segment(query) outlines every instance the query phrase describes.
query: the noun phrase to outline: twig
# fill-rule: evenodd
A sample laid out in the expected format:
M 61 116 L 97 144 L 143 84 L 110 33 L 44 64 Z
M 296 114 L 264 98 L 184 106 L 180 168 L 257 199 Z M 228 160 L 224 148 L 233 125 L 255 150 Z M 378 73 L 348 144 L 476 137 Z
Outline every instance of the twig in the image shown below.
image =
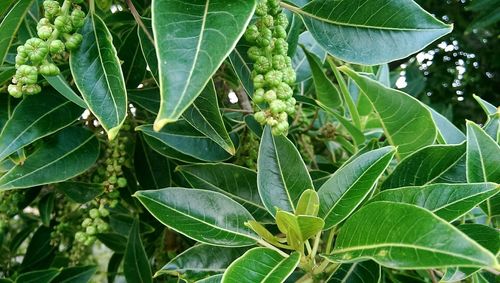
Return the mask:
M 238 100 L 240 107 L 248 113 L 253 113 L 253 109 L 249 100 L 248 96 L 242 88 L 241 88 L 234 93 L 238 96 Z
M 224 112 L 231 112 L 248 113 L 253 113 L 253 111 L 251 111 L 243 109 L 239 109 L 225 108 L 221 108 L 220 110 Z
M 143 30 L 147 36 L 150 41 L 154 44 L 154 39 L 145 25 L 142 20 L 137 10 L 133 4 L 131 0 L 126 0 L 127 5 L 129 8 L 133 16 L 137 23 Z

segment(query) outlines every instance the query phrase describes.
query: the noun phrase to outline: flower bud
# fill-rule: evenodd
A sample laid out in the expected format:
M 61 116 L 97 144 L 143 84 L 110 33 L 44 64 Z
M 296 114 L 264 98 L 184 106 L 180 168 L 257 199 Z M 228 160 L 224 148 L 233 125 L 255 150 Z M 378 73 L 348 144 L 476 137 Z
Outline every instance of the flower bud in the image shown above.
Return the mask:
M 268 91 L 264 94 L 264 98 L 266 102 L 270 103 L 278 98 L 277 97 L 275 90 L 274 92 L 274 90 L 270 90 Z
M 50 53 L 54 55 L 57 54 L 59 54 L 65 51 L 65 47 L 64 43 L 60 40 L 54 40 L 50 42 L 49 49 Z
M 263 75 L 259 74 L 260 75 L 256 75 L 253 79 L 254 87 L 257 88 L 263 88 L 265 85 L 265 79 Z
M 66 42 L 66 48 L 69 50 L 74 50 L 78 48 L 83 40 L 83 36 L 81 34 L 77 33 L 76 33 L 72 35 L 71 35 Z
M 245 38 L 248 42 L 253 43 L 256 41 L 259 36 L 259 31 L 256 25 L 250 25 L 247 29 L 245 33 Z
M 53 30 L 52 27 L 48 26 L 42 26 L 37 29 L 37 34 L 41 39 L 46 40 L 50 38 L 52 34 Z
M 127 186 L 127 180 L 125 178 L 122 177 L 118 178 L 117 183 L 117 184 L 119 188 L 123 188 Z
M 56 19 L 54 20 L 54 24 L 56 28 L 57 29 L 62 33 L 70 33 L 73 29 L 72 23 L 70 17 L 65 15 L 63 15 L 56 17 Z
M 71 21 L 74 28 L 77 29 L 83 26 L 85 18 L 85 12 L 79 9 L 74 9 L 71 14 Z
M 267 72 L 265 76 L 265 79 L 268 84 L 275 87 L 279 86 L 282 81 L 283 77 L 283 73 L 281 71 L 273 70 L 268 72 Z
M 16 98 L 18 98 L 22 97 L 22 87 L 19 85 L 10 84 L 8 87 L 8 91 L 10 95 Z
M 60 5 L 58 1 L 49 0 L 45 0 L 43 3 L 44 10 L 45 12 L 45 16 L 48 18 L 52 18 L 59 15 L 61 10 L 61 9 Z
M 267 14 L 268 10 L 267 4 L 265 2 L 261 1 L 259 2 L 258 2 L 255 13 L 258 16 L 265 16 Z
M 99 213 L 98 209 L 94 208 L 89 211 L 89 216 L 93 219 L 99 218 L 100 217 L 100 213 Z
M 270 103 L 270 107 L 271 113 L 275 114 L 275 115 L 285 111 L 286 107 L 287 107 L 286 103 L 278 99 L 276 99 Z
M 262 52 L 261 52 L 260 48 L 256 47 L 257 46 L 253 46 L 249 48 L 247 52 L 248 57 L 252 60 L 255 61 L 261 56 L 262 56 Z
M 17 69 L 15 77 L 19 83 L 27 85 L 36 84 L 38 80 L 38 73 L 37 68 L 32 66 L 26 65 L 22 65 Z
M 60 70 L 59 69 L 55 64 L 51 63 L 45 63 L 39 67 L 39 70 L 40 74 L 47 76 L 56 76 L 60 74 Z
M 24 94 L 28 95 L 32 95 L 37 94 L 41 92 L 41 87 L 37 84 L 29 84 L 31 85 L 26 85 L 22 87 L 22 90 Z
M 265 112 L 261 111 L 254 113 L 254 117 L 257 122 L 261 124 L 264 124 L 266 121 L 266 116 Z
M 283 70 L 283 81 L 289 85 L 291 85 L 295 84 L 296 80 L 296 73 L 294 69 L 290 67 L 288 67 Z

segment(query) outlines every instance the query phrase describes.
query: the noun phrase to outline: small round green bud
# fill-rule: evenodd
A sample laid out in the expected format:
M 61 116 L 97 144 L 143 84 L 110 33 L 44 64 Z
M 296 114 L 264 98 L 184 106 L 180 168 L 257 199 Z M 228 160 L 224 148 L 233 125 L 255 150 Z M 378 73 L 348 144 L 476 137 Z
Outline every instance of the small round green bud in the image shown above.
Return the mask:
M 266 27 L 271 28 L 269 27 L 273 27 L 274 23 L 274 18 L 270 15 L 266 15 L 264 16 L 260 19 L 260 20 L 262 24 Z
M 50 42 L 49 49 L 50 53 L 54 55 L 57 54 L 59 54 L 65 51 L 65 47 L 64 43 L 60 40 L 54 40 Z
M 87 240 L 87 236 L 84 232 L 80 231 L 79 230 L 76 234 L 75 232 L 75 240 L 78 242 L 82 243 L 86 241 Z
M 288 19 L 286 15 L 282 13 L 282 14 L 277 15 L 276 20 L 276 25 L 277 25 L 281 26 L 285 28 L 287 27 L 289 23 Z
M 91 236 L 87 237 L 87 238 L 84 243 L 84 245 L 89 246 L 93 244 L 96 240 L 96 237 L 94 236 Z
M 23 65 L 27 63 L 28 59 L 28 57 L 24 57 L 18 54 L 17 54 L 15 58 L 15 64 L 18 65 Z
M 89 211 L 89 215 L 92 219 L 96 219 L 100 217 L 101 216 L 98 209 L 94 208 Z
M 274 69 L 277 70 L 282 70 L 286 68 L 287 67 L 286 62 L 286 57 L 282 55 L 274 55 L 273 57 L 272 64 Z
M 280 131 L 280 132 L 284 133 L 288 131 L 289 125 L 287 121 L 282 121 L 277 124 L 279 125 L 276 125 L 276 129 L 277 127 Z
M 84 220 L 81 225 L 85 228 L 91 226 L 93 224 L 93 220 L 91 218 L 88 218 L 84 219 Z
M 274 90 L 270 90 L 268 91 L 264 94 L 264 98 L 266 102 L 270 103 L 278 98 L 277 97 L 275 90 L 274 92 Z
M 127 186 L 127 180 L 125 178 L 121 177 L 117 179 L 117 184 L 119 188 L 123 188 Z
M 110 207 L 114 208 L 115 207 L 118 205 L 119 201 L 116 199 L 112 200 L 110 203 Z
M 276 8 L 279 7 L 280 4 L 280 0 L 268 0 L 267 3 L 268 7 L 272 8 Z
M 285 112 L 283 112 L 279 114 L 278 121 L 280 122 L 287 121 L 288 119 L 288 114 Z
M 293 96 L 293 91 L 292 89 L 287 83 L 283 82 L 276 88 L 277 97 L 282 100 L 286 100 Z
M 48 47 L 47 43 L 43 40 L 39 38 L 32 38 L 27 40 L 24 46 L 25 50 L 28 54 L 30 59 L 33 63 L 37 64 L 44 60 L 46 56 L 48 53 Z
M 269 9 L 268 12 L 270 14 L 274 16 L 276 16 L 281 13 L 282 13 L 282 11 L 281 7 L 277 6 L 279 7 Z
M 274 50 L 277 54 L 286 55 L 288 51 L 288 44 L 284 38 L 279 38 L 275 41 Z
M 265 112 L 261 111 L 257 112 L 254 115 L 255 120 L 259 123 L 262 124 L 266 123 L 266 116 Z
M 273 70 L 268 72 L 267 72 L 265 76 L 265 79 L 268 84 L 275 87 L 279 86 L 283 79 L 283 74 L 281 71 Z
M 86 231 L 85 229 L 86 234 L 91 235 L 93 235 L 97 233 L 97 230 L 95 226 L 90 226 L 86 227 Z
M 264 2 L 259 2 L 257 5 L 255 13 L 258 16 L 265 16 L 267 14 L 268 10 L 267 4 Z
M 17 47 L 17 55 L 27 58 L 29 57 L 29 55 L 24 45 L 21 45 Z
M 22 87 L 22 90 L 24 94 L 28 95 L 32 95 L 37 94 L 41 92 L 41 87 L 37 84 L 29 84 L 31 85 L 26 85 Z
M 256 90 L 253 97 L 253 101 L 258 104 L 264 102 L 264 93 L 265 93 L 264 89 L 260 88 Z
M 99 208 L 99 212 L 102 217 L 106 217 L 110 215 L 108 214 L 110 214 L 108 208 L 107 210 L 104 206 L 100 206 Z
M 106 223 L 99 223 L 101 224 L 97 225 L 97 229 L 99 233 L 103 233 L 109 230 L 109 225 Z
M 107 195 L 112 199 L 116 199 L 120 197 L 120 195 L 119 191 L 115 190 L 111 192 Z
M 272 63 L 264 56 L 260 56 L 254 65 L 254 69 L 259 73 L 266 73 L 271 70 L 272 67 Z
M 46 0 L 43 3 L 44 10 L 45 12 L 45 16 L 48 18 L 52 18 L 60 14 L 61 9 L 60 5 L 58 1 Z
M 66 48 L 69 50 L 74 50 L 78 48 L 83 40 L 83 36 L 81 34 L 77 33 L 76 33 L 72 35 L 71 35 L 66 42 Z
M 262 28 L 261 32 L 260 32 L 259 36 L 256 40 L 257 44 L 262 47 L 266 47 L 270 45 L 271 45 L 272 39 L 272 32 L 270 29 L 266 28 Z
M 286 39 L 287 35 L 287 33 L 284 27 L 277 25 L 279 26 L 276 26 L 273 33 L 274 37 L 279 38 Z
M 265 85 L 265 79 L 263 75 L 259 74 L 260 75 L 256 75 L 253 79 L 254 87 L 257 88 L 263 88 Z
M 253 46 L 249 48 L 247 52 L 248 57 L 252 60 L 255 61 L 261 56 L 262 56 L 262 52 L 261 52 L 260 48 L 256 47 L 257 46 Z
M 40 66 L 39 69 L 40 74 L 47 76 L 56 76 L 60 74 L 60 70 L 59 69 L 55 64 L 51 63 L 45 63 Z
M 52 34 L 53 30 L 52 27 L 48 26 L 41 26 L 41 27 L 37 29 L 37 34 L 41 39 L 46 40 L 50 38 Z
M 271 113 L 275 114 L 275 115 L 285 111 L 286 107 L 287 107 L 286 103 L 278 99 L 276 99 L 270 103 L 270 107 Z
M 54 21 L 54 26 L 62 33 L 69 33 L 73 31 L 73 28 L 70 16 L 62 15 L 61 16 L 57 16 Z
M 37 29 L 38 29 L 44 26 L 48 26 L 51 27 L 51 23 L 49 19 L 45 18 L 41 18 L 37 24 Z
M 288 56 L 285 57 L 287 67 L 292 68 L 292 59 Z
M 283 134 L 283 133 L 280 128 L 277 127 L 277 125 L 273 127 L 272 126 L 271 132 L 273 136 L 278 136 Z
M 278 123 L 278 122 L 275 118 L 271 117 L 268 117 L 266 120 L 267 125 L 271 126 L 272 127 L 276 126 Z
M 283 69 L 283 81 L 289 85 L 291 85 L 295 84 L 296 80 L 296 73 L 294 69 L 290 67 L 286 67 L 288 68 Z
M 22 65 L 18 67 L 18 68 L 15 76 L 18 82 L 22 83 L 27 85 L 36 84 L 38 80 L 38 71 L 36 67 L 27 65 Z
M 112 176 L 108 178 L 108 182 L 111 184 L 116 184 L 117 180 L 117 179 L 116 175 L 112 175 Z
M 253 43 L 256 41 L 259 36 L 259 31 L 257 26 L 255 25 L 249 25 L 245 33 L 245 38 L 248 42 Z
M 18 98 L 22 97 L 23 92 L 22 91 L 22 87 L 19 85 L 10 84 L 8 87 L 8 91 L 10 95 L 16 98 Z
M 79 9 L 74 9 L 71 14 L 71 20 L 73 27 L 77 29 L 83 26 L 86 14 L 81 10 Z

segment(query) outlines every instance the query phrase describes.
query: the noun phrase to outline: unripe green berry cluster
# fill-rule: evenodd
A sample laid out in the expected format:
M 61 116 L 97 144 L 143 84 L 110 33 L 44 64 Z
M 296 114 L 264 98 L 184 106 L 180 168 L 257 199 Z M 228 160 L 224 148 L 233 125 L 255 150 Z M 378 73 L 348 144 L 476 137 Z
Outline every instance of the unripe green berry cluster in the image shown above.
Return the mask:
M 80 243 L 87 246 L 92 245 L 96 240 L 96 233 L 106 233 L 109 229 L 109 225 L 103 218 L 109 217 L 109 210 L 102 205 L 98 208 L 92 208 L 89 212 L 89 217 L 84 219 L 81 225 L 84 231 L 80 231 L 75 234 L 75 240 Z
M 37 36 L 29 39 L 22 45 L 17 48 L 17 54 L 15 58 L 15 62 L 17 71 L 13 78 L 12 83 L 8 87 L 8 93 L 14 97 L 19 98 L 25 95 L 32 95 L 41 92 L 41 88 L 38 84 L 38 75 L 51 76 L 55 76 L 60 74 L 59 68 L 47 59 L 62 54 L 67 50 L 73 50 L 79 47 L 83 39 L 82 35 L 74 31 L 83 26 L 84 20 L 86 15 L 76 3 L 81 3 L 81 1 L 71 0 L 65 0 L 62 6 L 56 0 L 46 0 L 43 2 L 44 16 L 37 24 Z
M 292 66 L 292 59 L 287 55 L 288 49 L 288 44 L 286 40 L 287 34 L 286 29 L 288 25 L 288 20 L 280 7 L 280 0 L 259 0 L 256 10 L 256 15 L 259 17 L 255 24 L 250 25 L 245 34 L 245 39 L 255 46 L 249 47 L 248 54 L 249 58 L 254 61 L 254 68 L 252 72 L 253 83 L 255 90 L 253 97 L 253 101 L 257 104 L 267 103 L 268 108 L 255 113 L 254 117 L 262 125 L 266 124 L 270 126 L 274 135 L 286 134 L 289 127 L 288 120 L 288 116 L 294 114 L 296 101 L 293 97 L 293 86 L 296 80 L 296 74 Z
M 255 134 L 254 135 L 251 131 L 247 131 L 249 132 L 245 133 L 242 139 L 241 146 L 237 153 L 236 164 L 239 165 L 244 166 L 251 169 L 256 169 L 257 158 L 258 156 L 259 142 Z

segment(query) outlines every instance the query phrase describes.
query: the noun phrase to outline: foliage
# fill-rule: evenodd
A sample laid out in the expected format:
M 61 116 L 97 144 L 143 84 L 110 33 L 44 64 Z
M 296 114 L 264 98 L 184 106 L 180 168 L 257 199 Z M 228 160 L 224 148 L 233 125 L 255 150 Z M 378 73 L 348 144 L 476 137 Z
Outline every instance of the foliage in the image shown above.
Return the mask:
M 124 0 L 7 0 L 0 2 L 0 246 L 0 282 L 12 282 L 236 282 L 494 282 L 499 273 L 500 167 L 500 110 L 485 99 L 473 97 L 488 118 L 479 124 L 468 120 L 457 127 L 409 88 L 394 90 L 390 67 L 453 31 L 451 25 L 443 23 L 411 0 L 372 0 L 363 2 L 347 0 L 211 0 Z M 479 1 L 469 8 L 482 14 L 471 28 L 486 29 L 496 22 Z

